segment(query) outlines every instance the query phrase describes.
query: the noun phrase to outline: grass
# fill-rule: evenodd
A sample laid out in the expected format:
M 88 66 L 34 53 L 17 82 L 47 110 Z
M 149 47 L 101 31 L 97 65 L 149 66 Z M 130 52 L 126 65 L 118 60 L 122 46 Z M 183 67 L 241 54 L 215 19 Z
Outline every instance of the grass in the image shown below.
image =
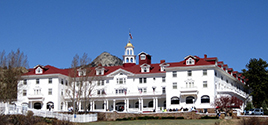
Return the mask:
M 118 121 L 103 121 L 88 123 L 78 124 L 81 125 L 215 125 L 215 122 L 221 122 L 221 120 L 217 119 L 209 119 L 187 120 L 172 120 L 168 119 L 166 120 L 136 120 Z

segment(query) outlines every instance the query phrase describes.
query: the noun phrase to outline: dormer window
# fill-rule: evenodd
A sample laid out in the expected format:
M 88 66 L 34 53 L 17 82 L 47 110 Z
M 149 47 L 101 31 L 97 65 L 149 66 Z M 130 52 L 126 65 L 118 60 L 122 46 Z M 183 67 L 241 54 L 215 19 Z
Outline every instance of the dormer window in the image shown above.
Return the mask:
M 35 71 L 36 74 L 42 74 L 43 73 L 43 69 L 40 67 L 38 67 Z
M 191 58 L 190 57 L 187 61 L 186 59 L 186 65 L 194 65 L 195 64 L 195 60 Z
M 96 70 L 96 75 L 104 75 L 104 69 L 99 69 L 101 70 Z
M 144 55 L 142 55 L 140 56 L 141 60 L 145 60 L 146 58 L 146 56 Z
M 146 64 L 144 64 L 140 66 L 141 68 L 141 72 L 150 72 L 150 65 Z

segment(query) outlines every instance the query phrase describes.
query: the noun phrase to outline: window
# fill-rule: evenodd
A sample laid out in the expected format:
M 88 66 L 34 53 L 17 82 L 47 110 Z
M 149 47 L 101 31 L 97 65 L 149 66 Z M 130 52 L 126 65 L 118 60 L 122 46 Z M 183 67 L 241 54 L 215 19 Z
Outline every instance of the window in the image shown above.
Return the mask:
M 203 70 L 203 76 L 207 76 L 207 70 Z
M 173 84 L 173 89 L 177 89 L 177 83 L 175 81 Z
M 192 71 L 190 69 L 187 74 L 189 75 L 187 76 L 192 76 Z
M 179 104 L 180 103 L 180 99 L 179 98 L 175 96 L 176 97 L 172 97 L 171 100 L 171 104 Z
M 145 67 L 143 72 L 147 72 L 147 68 Z
M 226 83 L 228 83 L 228 80 L 226 80 Z
M 147 92 L 147 88 L 143 88 L 143 92 L 146 93 Z
M 177 71 L 173 71 L 173 77 L 177 77 Z
M 67 86 L 68 85 L 68 81 L 66 79 L 65 81 L 65 85 Z
M 203 88 L 207 88 L 207 81 L 203 81 Z
M 221 76 L 221 80 L 223 80 L 223 76 Z
M 23 84 L 26 85 L 27 85 L 27 79 L 24 79 Z
M 97 81 L 97 86 L 104 86 L 104 80 L 99 80 L 101 81 Z
M 52 88 L 49 88 L 48 91 L 48 95 L 52 95 Z
M 34 95 L 40 95 L 41 93 L 41 89 L 34 89 Z
M 126 78 L 117 78 L 117 84 L 125 84 L 126 82 Z
M 201 98 L 201 103 L 210 103 L 210 97 L 207 95 L 203 95 Z
M 48 80 L 48 84 L 49 82 L 51 85 L 52 81 L 52 78 L 49 78 Z
M 166 92 L 165 87 L 162 87 L 162 94 L 165 94 Z
M 146 58 L 146 56 L 144 55 L 142 55 L 140 56 L 141 60 L 145 60 Z
M 61 80 L 61 84 L 64 85 L 64 82 L 62 78 Z
M 139 83 L 147 83 L 147 78 L 139 78 Z
M 195 100 L 196 99 L 192 96 L 188 96 L 187 98 L 186 96 L 186 104 L 193 104 Z
M 147 92 L 147 88 L 138 88 L 139 93 L 141 94 L 142 93 L 146 93 Z
M 127 94 L 127 89 L 123 88 L 124 89 L 116 89 L 116 94 Z
M 27 90 L 23 90 L 23 96 L 27 96 Z
M 39 84 L 39 79 L 36 79 L 36 84 Z
M 217 76 L 217 72 L 215 70 L 215 76 Z
M 63 89 L 61 89 L 61 94 L 63 97 Z
M 166 81 L 166 77 L 162 77 L 162 82 L 165 83 Z
M 191 82 L 186 82 L 186 88 L 194 88 L 194 82 L 193 81 Z

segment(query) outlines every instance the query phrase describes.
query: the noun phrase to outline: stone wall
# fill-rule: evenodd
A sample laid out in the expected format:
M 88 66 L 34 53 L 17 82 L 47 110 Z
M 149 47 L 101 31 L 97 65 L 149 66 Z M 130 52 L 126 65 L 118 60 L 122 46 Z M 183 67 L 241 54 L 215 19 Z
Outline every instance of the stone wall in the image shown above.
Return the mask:
M 172 112 L 156 113 L 129 113 L 107 112 L 97 112 L 98 114 L 98 121 L 115 121 L 117 119 L 129 118 L 129 117 L 133 118 L 140 117 L 150 116 L 162 118 L 160 117 L 184 117 L 184 119 L 199 119 L 203 116 L 207 116 L 205 115 L 211 116 L 215 116 L 217 115 L 213 113 L 209 114 L 204 114 L 206 113 L 201 114 L 194 112 Z

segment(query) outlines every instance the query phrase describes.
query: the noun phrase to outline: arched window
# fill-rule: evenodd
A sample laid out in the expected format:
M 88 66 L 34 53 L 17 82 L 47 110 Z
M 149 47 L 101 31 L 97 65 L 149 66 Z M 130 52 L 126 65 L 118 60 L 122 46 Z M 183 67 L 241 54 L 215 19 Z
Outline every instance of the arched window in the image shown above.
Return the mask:
M 186 97 L 186 104 L 193 104 L 195 99 L 193 96 L 190 96 Z
M 129 58 L 126 58 L 126 62 L 128 63 L 129 62 Z
M 35 104 L 34 102 L 34 109 L 41 109 L 42 108 L 42 104 L 40 102 L 36 102 Z
M 171 98 L 171 104 L 179 104 L 180 103 L 180 99 L 177 97 L 175 96 Z
M 50 109 L 54 108 L 54 103 L 50 101 L 50 102 L 47 103 L 47 109 L 49 109 L 50 107 Z
M 133 58 L 131 58 L 131 62 L 133 62 Z
M 210 103 L 210 97 L 207 95 L 203 95 L 201 98 L 201 103 Z

